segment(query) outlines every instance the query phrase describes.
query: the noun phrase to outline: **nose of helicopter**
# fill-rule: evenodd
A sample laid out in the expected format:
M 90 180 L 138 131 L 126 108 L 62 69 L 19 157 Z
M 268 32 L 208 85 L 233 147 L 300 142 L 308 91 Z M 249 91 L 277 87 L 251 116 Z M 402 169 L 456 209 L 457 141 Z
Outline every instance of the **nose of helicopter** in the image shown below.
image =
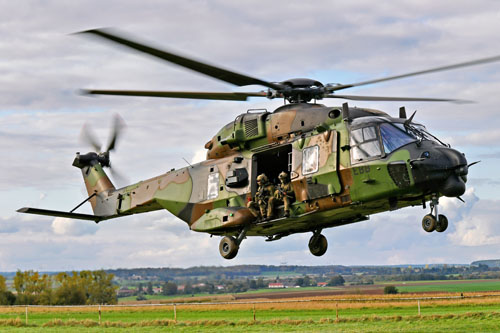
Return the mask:
M 451 148 L 445 147 L 433 147 L 422 152 L 420 157 L 410 162 L 414 170 L 415 182 L 418 186 L 423 187 L 424 191 L 438 192 L 448 197 L 457 197 L 465 193 L 468 170 L 467 161 L 463 153 Z

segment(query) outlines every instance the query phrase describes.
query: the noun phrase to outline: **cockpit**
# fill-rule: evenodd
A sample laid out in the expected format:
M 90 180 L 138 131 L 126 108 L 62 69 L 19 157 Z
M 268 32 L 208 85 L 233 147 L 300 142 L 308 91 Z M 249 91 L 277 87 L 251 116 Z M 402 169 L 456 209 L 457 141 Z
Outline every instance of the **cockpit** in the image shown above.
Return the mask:
M 354 123 L 351 128 L 350 143 L 351 157 L 352 163 L 357 163 L 378 158 L 387 155 L 408 144 L 415 142 L 419 143 L 425 140 L 432 141 L 443 146 L 447 146 L 434 136 L 428 132 L 424 126 L 417 123 L 391 122 L 386 119 L 379 118 L 375 121 L 369 121 L 365 118 L 363 122 Z

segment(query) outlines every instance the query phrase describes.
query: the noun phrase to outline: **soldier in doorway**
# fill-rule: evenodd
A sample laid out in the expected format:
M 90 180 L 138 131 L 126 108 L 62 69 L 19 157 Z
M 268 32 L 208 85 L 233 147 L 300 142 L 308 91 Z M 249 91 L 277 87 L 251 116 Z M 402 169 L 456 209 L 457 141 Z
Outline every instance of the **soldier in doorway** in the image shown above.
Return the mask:
M 254 216 L 259 219 L 271 219 L 273 216 L 273 200 L 272 200 L 275 190 L 273 184 L 269 182 L 268 177 L 264 174 L 262 174 L 257 177 L 257 182 L 258 186 L 256 194 L 254 200 L 249 202 L 247 206 L 252 214 Z
M 273 201 L 274 206 L 276 200 L 284 203 L 284 216 L 289 218 L 290 214 L 290 203 L 294 196 L 294 192 L 290 181 L 287 173 L 283 171 L 279 174 L 278 179 L 279 177 L 280 183 L 277 189 L 274 194 Z

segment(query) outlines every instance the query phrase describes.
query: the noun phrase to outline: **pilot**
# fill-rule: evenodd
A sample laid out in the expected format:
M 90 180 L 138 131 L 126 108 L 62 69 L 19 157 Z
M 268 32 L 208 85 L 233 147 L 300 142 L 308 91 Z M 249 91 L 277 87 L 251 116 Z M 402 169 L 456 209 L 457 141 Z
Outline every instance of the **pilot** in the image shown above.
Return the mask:
M 290 214 L 290 203 L 294 196 L 294 192 L 291 184 L 288 178 L 288 174 L 284 171 L 279 174 L 278 179 L 279 177 L 280 183 L 277 189 L 274 194 L 273 200 L 273 206 L 276 201 L 283 202 L 284 206 L 284 216 L 289 218 Z
M 252 214 L 254 216 L 259 219 L 265 219 L 263 218 L 271 219 L 273 216 L 273 208 L 274 208 L 272 199 L 275 191 L 274 189 L 274 185 L 270 182 L 265 174 L 261 174 L 256 178 L 258 186 L 256 194 L 254 200 L 249 202 L 247 206 Z

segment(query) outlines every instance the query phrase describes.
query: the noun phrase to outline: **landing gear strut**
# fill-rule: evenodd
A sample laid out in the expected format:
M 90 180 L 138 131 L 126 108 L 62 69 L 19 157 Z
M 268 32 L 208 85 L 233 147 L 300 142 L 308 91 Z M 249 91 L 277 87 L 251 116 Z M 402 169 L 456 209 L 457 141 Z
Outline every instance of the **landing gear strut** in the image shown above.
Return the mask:
M 222 257 L 229 260 L 229 259 L 233 259 L 237 255 L 239 248 L 239 246 L 245 237 L 247 230 L 247 228 L 245 228 L 238 234 L 237 238 L 236 238 L 232 236 L 226 236 L 221 239 L 219 246 L 219 250 Z
M 447 229 L 448 225 L 448 221 L 447 217 L 438 213 L 438 205 L 439 203 L 437 194 L 433 194 L 431 200 L 430 207 L 431 205 L 431 210 L 430 214 L 425 215 L 422 221 L 422 225 L 423 229 L 427 232 L 431 232 L 435 230 L 438 232 L 443 232 Z
M 321 230 L 317 230 L 319 231 L 315 231 L 309 242 L 309 248 L 311 253 L 316 256 L 322 256 L 327 250 L 328 244 L 327 240 L 325 236 L 321 234 Z

